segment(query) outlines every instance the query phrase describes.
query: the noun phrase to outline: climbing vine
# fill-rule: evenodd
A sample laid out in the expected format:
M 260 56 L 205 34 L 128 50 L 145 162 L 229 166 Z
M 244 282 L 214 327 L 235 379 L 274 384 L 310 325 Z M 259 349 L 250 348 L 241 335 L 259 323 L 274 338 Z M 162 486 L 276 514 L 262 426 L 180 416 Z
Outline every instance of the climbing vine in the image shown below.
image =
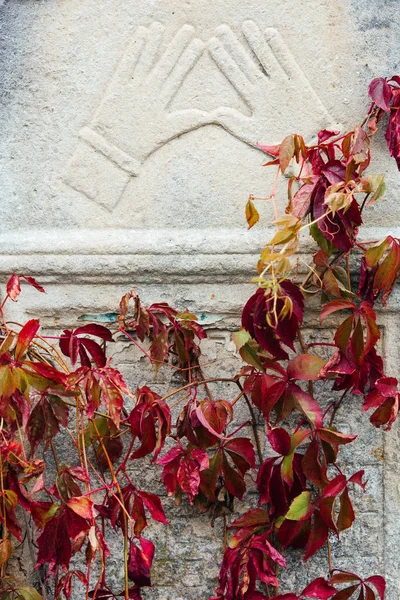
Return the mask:
M 364 471 L 344 474 L 339 459 L 341 446 L 353 443 L 358 435 L 340 432 L 334 421 L 338 412 L 346 413 L 351 397 L 361 398 L 360 410 L 369 413 L 372 426 L 391 429 L 399 410 L 398 381 L 386 371 L 377 350 L 380 334 L 373 305 L 386 302 L 400 270 L 400 240 L 390 236 L 378 241 L 361 242 L 357 239 L 365 210 L 384 196 L 384 176 L 368 174 L 371 141 L 385 115 L 387 148 L 400 167 L 400 76 L 389 79 L 377 78 L 370 85 L 371 106 L 364 121 L 346 134 L 322 129 L 315 144 L 307 145 L 301 135 L 289 135 L 277 146 L 259 146 L 272 158 L 265 164 L 277 170 L 269 198 L 249 198 L 245 213 L 250 228 L 259 221 L 257 202 L 273 203 L 276 231 L 261 253 L 253 281 L 257 288 L 242 310 L 242 327 L 232 335 L 243 364 L 236 375 L 207 378 L 200 347 L 207 333 L 189 311 L 179 312 L 164 302 L 145 307 L 134 290 L 122 297 L 115 327 L 92 322 L 52 337 L 40 332 L 39 319 L 20 324 L 7 322 L 7 303 L 18 301 L 22 283 L 46 292 L 33 277 L 14 274 L 9 279 L 0 309 L 1 325 L 0 366 L 0 591 L 2 600 L 40 600 L 45 592 L 17 580 L 7 569 L 15 547 L 26 539 L 21 523 L 33 523 L 36 552 L 36 568 L 44 568 L 54 598 L 70 598 L 76 580 L 85 588 L 86 599 L 141 599 L 143 589 L 151 585 L 151 567 L 156 548 L 145 532 L 149 519 L 168 525 L 160 496 L 140 488 L 132 475 L 132 463 L 150 457 L 168 493 L 178 504 L 184 501 L 224 523 L 224 555 L 214 600 L 385 599 L 385 580 L 375 573 L 364 579 L 351 572 L 335 569 L 330 550 L 330 535 L 340 536 L 356 520 L 351 497 L 355 486 L 365 491 Z M 160 369 L 173 369 L 182 384 L 161 397 L 150 384 L 131 390 L 106 354 L 116 337 L 130 341 L 153 366 L 155 377 Z M 284 581 L 285 551 L 290 547 L 303 548 L 304 561 L 327 548 L 329 574 L 311 581 L 303 590 L 280 594 L 280 581 Z M 111 590 L 107 568 L 109 552 L 107 537 L 110 530 L 119 531 L 124 559 L 124 582 Z M 305 311 L 319 311 L 320 323 L 327 321 L 335 330 L 330 341 L 308 341 L 303 326 Z M 232 521 L 232 511 L 239 512 L 251 472 L 255 476 L 259 504 Z M 316 247 L 311 264 L 300 264 L 299 241 L 309 233 Z M 214 382 L 231 382 L 237 387 L 236 397 L 216 399 L 211 392 Z M 276 187 L 286 183 L 288 203 L 284 214 L 279 216 L 275 202 Z M 57 453 L 58 438 L 71 448 L 72 464 L 62 464 Z M 326 407 L 320 396 L 321 384 L 332 387 L 331 400 Z M 262 421 L 269 451 L 264 455 L 257 424 Z M 351 272 L 352 260 L 361 260 L 359 281 L 355 282 Z M 245 404 L 249 419 L 241 424 L 238 405 Z M 171 405 L 182 407 L 177 422 L 172 422 Z M 51 452 L 52 461 L 43 459 L 43 451 Z M 251 424 L 252 436 L 243 433 Z

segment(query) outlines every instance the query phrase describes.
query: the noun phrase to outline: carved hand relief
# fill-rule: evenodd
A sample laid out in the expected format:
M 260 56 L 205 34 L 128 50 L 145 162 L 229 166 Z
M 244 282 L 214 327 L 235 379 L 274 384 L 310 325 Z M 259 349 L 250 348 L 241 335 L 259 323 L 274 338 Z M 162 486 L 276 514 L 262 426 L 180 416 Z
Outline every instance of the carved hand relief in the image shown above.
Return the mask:
M 285 45 L 277 30 L 269 28 L 263 33 L 253 21 L 246 21 L 242 28 L 246 43 L 242 43 L 227 25 L 221 25 L 206 45 L 197 35 L 194 27 L 185 24 L 161 53 L 160 49 L 164 36 L 164 27 L 157 21 L 147 28 L 141 26 L 137 29 L 110 82 L 104 96 L 90 124 L 79 132 L 81 141 L 74 155 L 66 177 L 66 182 L 75 189 L 109 210 L 113 209 L 120 199 L 131 177 L 137 176 L 144 161 L 160 147 L 182 134 L 209 124 L 220 126 L 245 143 L 256 148 L 257 141 L 279 142 L 283 136 L 295 131 L 307 136 L 331 122 L 329 115 Z M 210 112 L 197 109 L 171 110 L 170 105 L 186 78 L 204 52 L 209 52 L 215 64 L 250 109 L 248 115 L 226 105 Z

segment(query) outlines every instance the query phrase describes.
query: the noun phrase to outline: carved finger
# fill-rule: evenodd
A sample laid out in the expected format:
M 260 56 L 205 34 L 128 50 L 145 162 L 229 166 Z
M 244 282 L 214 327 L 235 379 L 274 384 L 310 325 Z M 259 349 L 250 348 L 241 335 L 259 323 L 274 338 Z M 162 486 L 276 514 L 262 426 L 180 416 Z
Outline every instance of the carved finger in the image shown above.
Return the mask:
M 256 65 L 240 42 L 236 37 L 230 27 L 225 24 L 216 28 L 216 37 L 220 39 L 228 53 L 230 54 L 233 59 L 240 67 L 248 79 L 252 82 L 254 82 L 259 74 L 259 70 Z
M 134 72 L 134 78 L 140 81 L 144 80 L 153 67 L 161 44 L 165 29 L 161 23 L 155 22 L 149 27 L 147 44 L 141 53 Z
M 195 31 L 194 27 L 186 24 L 180 30 L 173 39 L 160 59 L 149 75 L 149 85 L 154 85 L 156 88 L 161 89 L 173 70 L 179 59 L 193 38 Z
M 112 81 L 119 80 L 119 81 L 124 80 L 131 79 L 134 73 L 137 64 L 146 44 L 148 36 L 148 31 L 144 26 L 139 26 L 136 31 L 128 47 L 121 60 Z
M 267 28 L 265 32 L 266 37 L 271 48 L 288 78 L 301 83 L 301 90 L 313 98 L 314 114 L 317 115 L 317 110 L 322 116 L 321 127 L 324 123 L 324 127 L 331 120 L 327 111 L 321 101 L 297 63 L 294 57 L 288 49 L 279 32 L 273 28 Z
M 148 36 L 148 31 L 144 26 L 139 26 L 136 30 L 134 35 L 121 59 L 113 76 L 108 86 L 107 91 L 96 111 L 94 117 L 94 122 L 101 118 L 101 115 L 108 114 L 108 106 L 114 102 L 116 97 L 123 93 L 128 81 L 132 79 L 137 64 L 147 42 Z
M 253 21 L 249 20 L 244 22 L 242 29 L 246 39 L 250 47 L 258 59 L 265 72 L 270 78 L 278 75 L 282 75 L 282 70 L 280 64 L 266 41 L 264 36 L 258 26 Z
M 214 37 L 209 40 L 209 50 L 214 60 L 224 74 L 236 89 L 238 93 L 249 106 L 251 106 L 251 84 L 238 65 L 233 59 L 232 57 L 226 50 L 218 38 Z
M 288 49 L 277 29 L 273 28 L 267 28 L 265 31 L 265 35 L 268 43 L 272 51 L 276 57 L 282 68 L 284 70 L 288 77 L 292 78 L 296 76 L 300 76 L 305 79 L 295 59 Z
M 198 38 L 191 41 L 191 42 L 179 59 L 178 62 L 166 82 L 161 92 L 161 100 L 166 107 L 172 100 L 190 71 L 199 59 L 203 52 L 206 45 Z

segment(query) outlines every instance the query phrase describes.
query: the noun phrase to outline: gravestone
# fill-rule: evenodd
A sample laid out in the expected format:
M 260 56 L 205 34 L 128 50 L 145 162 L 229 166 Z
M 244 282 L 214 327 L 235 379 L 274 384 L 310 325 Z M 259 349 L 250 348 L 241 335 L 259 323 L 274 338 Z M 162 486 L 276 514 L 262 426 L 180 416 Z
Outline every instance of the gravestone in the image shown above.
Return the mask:
M 398 67 L 399 24 L 395 2 L 383 0 L 279 0 L 250 0 L 241 3 L 217 0 L 7 0 L 0 9 L 1 175 L 0 271 L 3 283 L 12 271 L 35 276 L 46 289 L 46 297 L 27 289 L 9 317 L 17 321 L 38 316 L 49 332 L 76 325 L 80 314 L 114 311 L 122 294 L 134 288 L 146 304 L 162 300 L 199 313 L 210 334 L 205 346 L 206 357 L 220 360 L 224 369 L 233 373 L 239 364 L 229 334 L 239 323 L 239 310 L 253 289 L 248 283 L 273 220 L 272 206 L 265 202 L 261 225 L 247 232 L 243 209 L 248 195 L 268 196 L 273 175 L 262 166 L 264 158 L 256 143 L 275 143 L 294 131 L 311 140 L 320 128 L 333 125 L 350 127 L 362 119 L 368 107 L 367 86 L 372 77 L 393 75 Z M 387 576 L 389 600 L 400 598 L 400 493 L 397 478 L 398 428 L 385 435 L 374 430 L 365 418 L 355 451 L 344 455 L 344 466 L 365 468 L 369 483 L 366 495 L 357 499 L 358 518 L 352 532 L 345 533 L 341 544 L 332 544 L 336 566 Z M 210 528 L 209 518 L 184 505 L 175 509 L 171 499 L 164 498 L 172 523 L 167 527 L 154 527 L 152 534 L 159 541 L 154 568 L 154 588 L 144 591 L 145 599 L 207 599 L 215 587 L 222 546 L 221 528 Z M 369 210 L 364 236 L 376 240 L 389 233 L 399 236 L 400 220 L 397 201 L 400 178 L 381 137 L 374 141 L 377 157 L 371 171 L 385 174 L 389 192 L 383 201 Z M 399 368 L 399 298 L 396 291 L 387 312 L 378 315 L 389 374 L 396 375 Z M 298 590 L 312 576 L 327 573 L 326 557 L 321 553 L 303 567 L 295 555 L 284 585 Z M 134 349 L 121 341 L 114 353 L 114 364 L 120 367 L 133 388 L 145 382 L 142 363 L 133 367 Z M 122 581 L 121 540 L 113 538 L 110 572 L 116 586 Z M 359 404 L 340 425 L 350 431 L 360 428 Z M 311 319 L 308 334 L 312 338 L 315 324 Z M 141 475 L 156 480 L 154 471 Z M 157 480 L 155 490 L 165 493 Z M 366 439 L 368 455 L 361 450 Z M 283 210 L 285 197 L 277 199 Z

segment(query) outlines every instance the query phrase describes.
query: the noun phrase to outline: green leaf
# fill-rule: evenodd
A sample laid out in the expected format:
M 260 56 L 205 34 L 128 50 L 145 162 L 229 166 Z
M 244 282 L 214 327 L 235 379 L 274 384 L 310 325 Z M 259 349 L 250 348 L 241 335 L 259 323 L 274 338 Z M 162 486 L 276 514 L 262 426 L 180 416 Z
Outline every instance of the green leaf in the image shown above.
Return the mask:
M 345 319 L 338 328 L 334 336 L 334 342 L 344 353 L 346 349 L 348 341 L 349 340 L 353 325 L 353 315 L 351 315 Z
M 313 508 L 311 502 L 311 492 L 305 491 L 298 496 L 293 500 L 287 513 L 284 517 L 289 520 L 300 521 L 308 519 L 313 512 Z
M 33 587 L 29 586 L 25 586 L 18 588 L 17 593 L 18 591 L 19 598 L 20 598 L 24 600 L 43 600 L 43 596 L 36 591 Z
M 369 175 L 365 178 L 368 180 L 369 186 L 368 192 L 373 192 L 373 195 L 369 199 L 367 205 L 371 205 L 381 198 L 384 194 L 386 190 L 386 185 L 384 179 L 384 175 Z
M 322 233 L 318 227 L 317 223 L 313 223 L 309 228 L 310 234 L 313 238 L 319 247 L 329 256 L 332 254 L 334 248 L 330 242 L 324 237 Z
M 235 344 L 237 350 L 239 351 L 242 346 L 248 342 L 251 338 L 250 334 L 244 329 L 243 328 L 239 330 L 232 333 L 232 339 Z
M 258 357 L 257 352 L 252 347 L 249 343 L 245 343 L 239 350 L 240 355 L 244 362 L 246 362 L 260 371 L 265 371 Z
M 337 279 L 334 274 L 331 270 L 327 270 L 324 274 L 323 279 L 324 284 L 326 289 L 330 294 L 336 298 L 341 298 L 341 295 L 339 285 Z
M 381 290 L 385 289 L 385 293 L 391 290 L 400 266 L 400 251 L 397 246 L 392 246 L 392 248 L 378 268 L 374 277 L 373 288 L 375 294 L 379 293 Z
M 104 417 L 98 417 L 94 419 L 95 427 L 92 421 L 89 422 L 85 430 L 84 437 L 85 447 L 89 447 L 92 442 L 98 441 L 98 435 L 95 428 L 97 428 L 99 434 L 102 438 L 110 435 L 109 424 L 108 419 Z
M 390 237 L 388 237 L 378 244 L 368 248 L 368 249 L 365 253 L 365 257 L 367 268 L 371 268 L 376 265 L 383 256 L 385 252 L 389 247 L 391 243 Z

